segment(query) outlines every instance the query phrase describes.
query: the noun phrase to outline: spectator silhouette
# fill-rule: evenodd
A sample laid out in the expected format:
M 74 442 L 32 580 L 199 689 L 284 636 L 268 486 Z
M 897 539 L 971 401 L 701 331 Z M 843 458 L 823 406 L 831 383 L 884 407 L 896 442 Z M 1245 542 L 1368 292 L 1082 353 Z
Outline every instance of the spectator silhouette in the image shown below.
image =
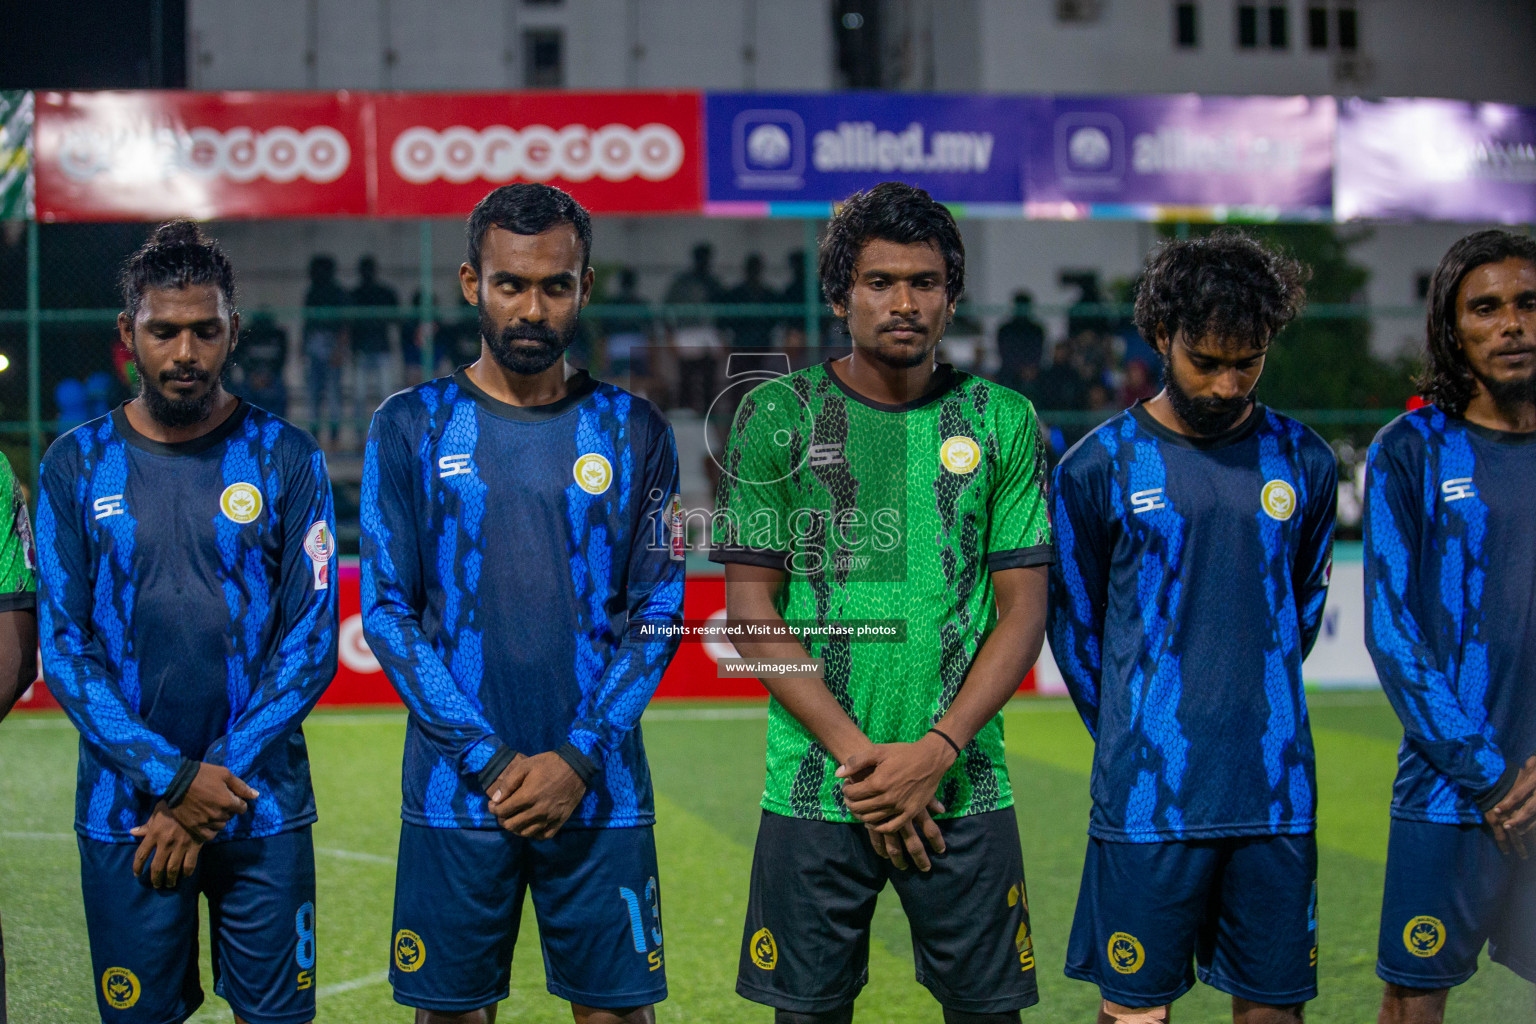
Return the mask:
M 615 379 L 634 377 L 646 378 L 649 374 L 649 352 L 651 320 L 645 301 L 637 292 L 637 274 L 632 268 L 624 267 L 617 272 L 618 291 L 603 301 L 604 311 L 601 322 L 605 337 L 606 374 Z
M 725 302 L 738 305 L 772 304 L 779 301 L 780 294 L 763 283 L 764 261 L 760 253 L 751 253 L 744 261 L 744 279 L 726 294 Z M 732 332 L 731 347 L 738 349 L 766 349 L 771 347 L 774 321 L 771 316 L 758 313 L 735 316 L 727 323 Z
M 317 317 L 307 313 L 302 334 L 312 432 L 321 443 L 334 442 L 339 429 L 341 412 L 340 380 L 345 354 L 346 329 L 339 311 L 348 304 L 348 295 L 336 278 L 337 262 L 329 255 L 315 255 L 310 262 L 308 272 L 310 282 L 303 301 L 307 310 L 327 311 L 331 314 Z
M 702 416 L 712 399 L 720 349 L 720 338 L 713 317 L 703 313 L 690 312 L 673 315 L 671 336 L 678 369 L 676 406 L 693 409 Z M 663 300 L 670 305 L 698 305 L 719 303 L 725 291 L 711 270 L 713 248 L 707 243 L 699 243 L 693 248 L 691 268 L 679 273 L 670 284 Z
M 380 312 L 358 316 L 352 320 L 352 345 L 354 356 L 354 417 L 361 425 L 383 399 L 398 388 L 391 349 L 390 328 L 399 321 L 399 315 Z M 392 308 L 399 306 L 399 296 L 395 289 L 379 280 L 377 262 L 372 255 L 363 255 L 357 263 L 359 282 L 350 295 L 350 304 L 355 307 Z
M 1044 350 L 1044 329 L 1033 314 L 1033 296 L 1027 291 L 1018 291 L 1013 296 L 1013 315 L 997 327 L 996 344 L 1000 361 L 999 382 L 1020 390 L 1030 385 L 1039 374 Z
M 279 416 L 287 416 L 287 394 L 283 376 L 288 353 L 288 333 L 266 312 L 257 312 L 243 329 L 234 359 L 240 371 L 238 393 L 254 404 Z

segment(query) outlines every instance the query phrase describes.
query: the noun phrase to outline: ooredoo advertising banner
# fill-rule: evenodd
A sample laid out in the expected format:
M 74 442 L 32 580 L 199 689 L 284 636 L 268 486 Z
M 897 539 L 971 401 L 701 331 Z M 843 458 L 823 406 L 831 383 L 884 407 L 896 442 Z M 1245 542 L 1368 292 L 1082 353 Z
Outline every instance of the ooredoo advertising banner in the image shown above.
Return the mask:
M 1188 95 L 1042 98 L 1027 147 L 1025 191 L 1029 215 L 1042 218 L 1117 217 L 1163 220 L 1155 208 L 1170 208 L 1169 215 L 1186 216 L 1194 208 L 1215 219 L 1323 219 L 1329 215 L 1332 201 L 1332 161 L 1336 106 L 1333 97 L 1215 97 Z
M 817 94 L 709 94 L 705 101 L 709 146 L 708 210 L 715 213 L 770 215 L 775 204 L 832 203 L 885 180 L 899 180 L 923 187 L 941 202 L 1006 207 L 1014 217 L 1020 213 L 1022 145 L 1032 101 L 1023 97 L 855 93 Z
M 374 97 L 378 168 L 376 214 L 383 216 L 465 216 L 490 189 L 515 181 L 547 182 L 567 190 L 593 213 L 697 212 L 701 204 L 703 164 L 699 94 L 678 92 L 593 94 L 552 93 L 444 94 L 381 94 Z
M 1434 99 L 1341 99 L 1338 132 L 1336 212 L 1340 220 L 1368 219 L 1522 223 L 1536 222 L 1536 108 Z
M 35 161 L 38 218 L 45 221 L 138 220 L 184 216 L 197 219 L 255 217 L 362 215 L 369 213 L 363 101 L 347 93 L 214 93 L 138 91 L 68 92 L 36 92 Z

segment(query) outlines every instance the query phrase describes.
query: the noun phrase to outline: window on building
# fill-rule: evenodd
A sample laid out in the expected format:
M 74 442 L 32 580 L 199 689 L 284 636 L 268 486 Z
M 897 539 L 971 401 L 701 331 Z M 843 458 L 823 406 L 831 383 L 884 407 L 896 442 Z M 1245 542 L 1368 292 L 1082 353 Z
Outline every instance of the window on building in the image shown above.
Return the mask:
M 1328 46 L 1328 9 L 1321 6 L 1310 6 L 1308 10 L 1308 46 L 1314 50 L 1326 50 Z
M 1278 4 L 1271 4 L 1268 8 L 1268 27 L 1269 33 L 1268 44 L 1271 49 L 1287 49 L 1289 44 L 1288 7 Z
M 530 88 L 560 88 L 564 86 L 563 67 L 563 35 L 560 29 L 540 28 L 526 30 L 523 34 L 524 86 Z
M 1258 47 L 1258 29 L 1259 25 L 1258 8 L 1252 4 L 1239 4 L 1237 8 L 1237 45 L 1243 49 L 1253 49 Z
M 1344 52 L 1355 52 L 1359 47 L 1358 35 L 1359 31 L 1357 10 L 1351 6 L 1342 6 L 1336 11 L 1337 31 L 1337 47 Z
M 1199 46 L 1198 33 L 1198 4 L 1191 2 L 1174 3 L 1174 23 L 1175 45 L 1180 48 L 1195 48 Z

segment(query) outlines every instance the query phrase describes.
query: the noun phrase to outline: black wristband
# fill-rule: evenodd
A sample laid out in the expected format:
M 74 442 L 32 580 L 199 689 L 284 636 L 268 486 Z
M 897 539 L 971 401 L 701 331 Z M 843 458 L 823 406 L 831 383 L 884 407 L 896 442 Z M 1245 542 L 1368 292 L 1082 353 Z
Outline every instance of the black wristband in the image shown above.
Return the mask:
M 1492 788 L 1479 796 L 1474 800 L 1478 810 L 1485 814 L 1498 804 L 1512 789 L 1519 770 L 1518 766 L 1507 763 L 1506 769 Z
M 477 780 L 482 791 L 489 797 L 491 787 L 516 756 L 516 752 L 505 746 L 500 746 L 490 760 L 477 774 Z
M 961 756 L 961 749 L 951 737 L 936 727 L 931 727 L 929 732 L 939 735 L 953 750 L 957 759 Z
M 594 760 L 583 753 L 571 743 L 567 742 L 560 747 L 554 752 L 567 763 L 587 787 L 591 788 L 593 782 L 600 770 L 600 765 Z
M 172 778 L 163 796 L 169 807 L 173 808 L 177 806 L 184 800 L 200 768 L 200 762 L 189 758 L 184 760 L 181 766 Z

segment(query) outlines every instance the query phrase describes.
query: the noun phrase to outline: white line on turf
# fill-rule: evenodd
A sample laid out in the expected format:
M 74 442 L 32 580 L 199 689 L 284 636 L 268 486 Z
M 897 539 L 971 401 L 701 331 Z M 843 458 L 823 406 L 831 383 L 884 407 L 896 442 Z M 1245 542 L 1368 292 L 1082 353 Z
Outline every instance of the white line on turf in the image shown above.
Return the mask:
M 394 866 L 396 862 L 395 858 L 362 852 L 333 848 L 323 848 L 317 847 L 315 852 L 340 859 L 381 865 Z
M 30 840 L 63 841 L 76 839 L 75 833 L 63 833 L 20 831 L 0 831 L 0 840 Z
M 363 977 L 321 986 L 317 989 L 316 996 L 321 999 L 367 987 L 388 982 L 388 970 L 383 970 Z

